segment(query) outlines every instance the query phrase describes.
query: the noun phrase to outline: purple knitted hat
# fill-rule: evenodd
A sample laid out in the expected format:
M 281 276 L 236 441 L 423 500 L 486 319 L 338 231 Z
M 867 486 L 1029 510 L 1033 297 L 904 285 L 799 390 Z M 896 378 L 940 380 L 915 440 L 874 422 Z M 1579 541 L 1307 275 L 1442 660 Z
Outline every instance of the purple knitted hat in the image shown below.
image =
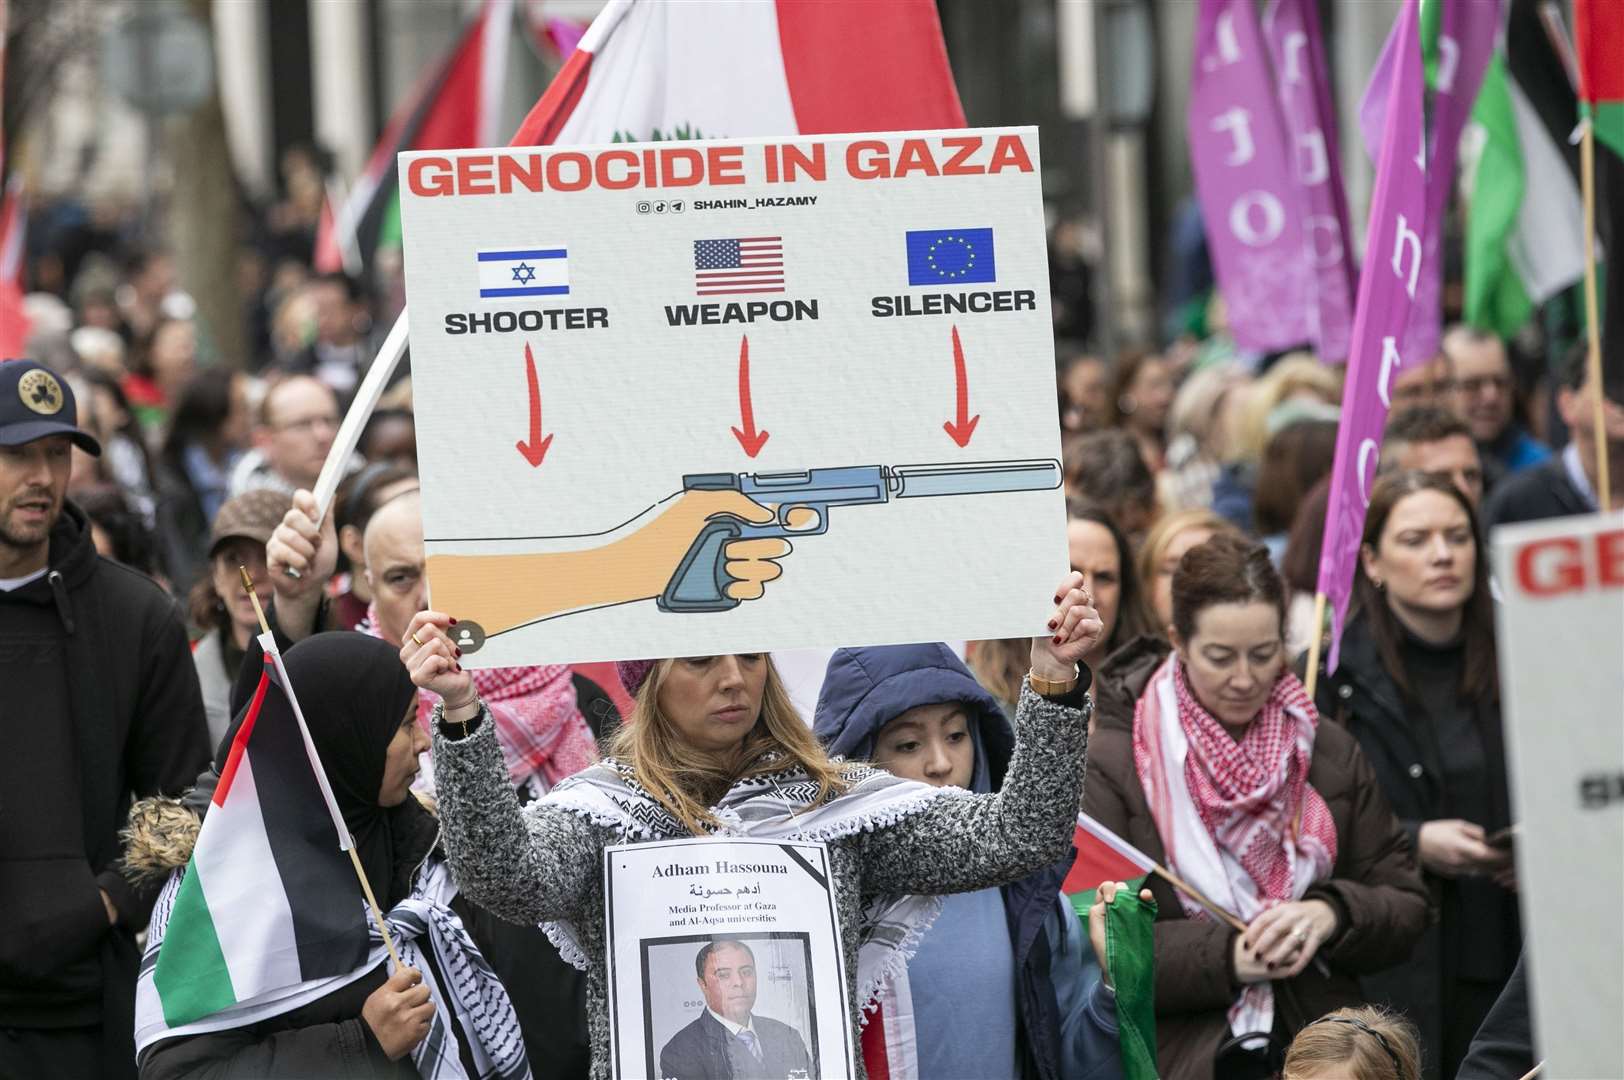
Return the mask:
M 635 698 L 658 661 L 646 659 L 631 661 L 617 661 L 616 666 L 619 677 L 628 694 Z

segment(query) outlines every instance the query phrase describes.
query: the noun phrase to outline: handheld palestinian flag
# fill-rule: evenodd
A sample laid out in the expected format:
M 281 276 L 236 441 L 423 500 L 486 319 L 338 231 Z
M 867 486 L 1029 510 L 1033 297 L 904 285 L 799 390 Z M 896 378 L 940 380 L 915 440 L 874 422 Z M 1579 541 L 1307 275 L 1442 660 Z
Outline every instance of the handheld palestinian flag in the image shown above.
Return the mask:
M 1073 841 L 1077 854 L 1072 867 L 1062 885 L 1062 893 L 1069 898 L 1080 917 L 1086 919 L 1089 906 L 1093 904 L 1098 886 L 1107 881 L 1119 881 L 1127 883 L 1132 894 L 1137 894 L 1145 879 L 1156 868 L 1156 862 L 1087 814 L 1079 813 Z
M 360 176 L 341 205 L 329 197 L 318 226 L 314 259 L 317 271 L 327 273 L 343 269 L 357 257 L 369 266 L 379 250 L 400 247 L 397 154 L 413 150 L 458 149 L 499 144 L 501 95 L 505 76 L 514 0 L 484 0 L 477 18 L 471 21 L 442 61 L 427 73 L 390 117 Z
M 1597 139 L 1618 155 L 1624 156 L 1624 51 L 1624 7 L 1615 0 L 1574 0 L 1575 42 L 1579 69 L 1581 112 L 1591 118 Z
M 345 852 L 352 843 L 300 711 L 271 634 L 259 636 L 265 665 L 258 687 L 235 736 L 171 909 L 152 979 L 166 1026 L 177 1028 L 249 1000 L 314 979 L 349 974 L 369 956 L 368 929 L 359 884 Z
M 1604 281 L 1601 354 L 1606 395 L 1615 400 L 1624 399 L 1624 274 L 1618 271 L 1616 253 L 1624 249 L 1624 4 L 1616 0 L 1574 0 L 1575 40 L 1579 72 L 1581 114 L 1592 124 L 1596 143 L 1594 188 L 1601 198 L 1597 216 L 1601 241 L 1612 263 Z
M 1466 321 L 1510 339 L 1532 316 L 1535 308 L 1580 280 L 1584 274 L 1582 206 L 1578 184 L 1558 141 L 1559 135 L 1548 130 L 1529 92 L 1530 88 L 1545 97 L 1568 92 L 1565 85 L 1552 88 L 1536 66 L 1514 61 L 1502 44 L 1487 66 L 1472 114 L 1475 153 L 1469 171 L 1464 269 Z
M 1156 906 L 1138 899 L 1145 879 L 1156 867 L 1156 862 L 1087 814 L 1079 813 L 1074 839 L 1077 856 L 1061 888 L 1078 913 L 1085 929 L 1098 887 L 1106 881 L 1120 881 L 1128 884 L 1105 909 L 1105 935 L 1107 959 L 1117 1008 L 1119 1050 L 1124 1080 L 1154 1080 L 1159 1075 L 1156 1064 L 1154 930 Z

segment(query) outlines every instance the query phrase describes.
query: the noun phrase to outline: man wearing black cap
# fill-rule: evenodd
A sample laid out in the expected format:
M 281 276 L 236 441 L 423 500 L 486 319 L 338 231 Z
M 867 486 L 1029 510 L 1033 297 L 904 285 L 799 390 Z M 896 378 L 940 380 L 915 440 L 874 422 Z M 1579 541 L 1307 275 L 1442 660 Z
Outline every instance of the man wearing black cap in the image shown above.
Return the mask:
M 178 794 L 192 783 L 209 758 L 203 708 L 182 622 L 174 602 L 145 576 L 97 555 L 85 514 L 65 499 L 73 445 L 99 456 L 99 443 L 77 427 L 73 391 L 49 370 L 31 361 L 0 361 L 0 732 L 5 742 L 0 750 L 0 1077 L 134 1077 L 134 987 L 139 958 L 133 935 L 145 929 L 157 889 L 135 889 L 118 873 L 119 835 L 133 795 Z

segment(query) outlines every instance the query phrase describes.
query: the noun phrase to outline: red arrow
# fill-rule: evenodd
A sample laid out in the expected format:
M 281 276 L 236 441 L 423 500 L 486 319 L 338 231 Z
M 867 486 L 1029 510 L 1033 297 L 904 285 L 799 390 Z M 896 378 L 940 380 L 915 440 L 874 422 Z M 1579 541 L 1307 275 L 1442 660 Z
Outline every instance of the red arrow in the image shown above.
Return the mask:
M 738 426 L 730 429 L 749 458 L 755 458 L 769 437 L 769 433 L 764 430 L 758 432 L 755 428 L 749 370 L 748 336 L 741 337 L 741 346 L 738 370 L 738 393 L 743 431 Z
M 967 447 L 981 416 L 968 417 L 968 395 L 967 376 L 963 352 L 956 324 L 952 329 L 952 337 L 956 385 L 956 422 L 952 421 L 943 423 L 944 429 L 960 448 Z
M 525 352 L 529 397 L 529 439 L 516 442 L 516 448 L 532 467 L 538 467 L 542 462 L 553 439 L 552 435 L 542 438 L 541 431 L 542 425 L 541 402 L 537 374 L 531 347 L 527 342 Z

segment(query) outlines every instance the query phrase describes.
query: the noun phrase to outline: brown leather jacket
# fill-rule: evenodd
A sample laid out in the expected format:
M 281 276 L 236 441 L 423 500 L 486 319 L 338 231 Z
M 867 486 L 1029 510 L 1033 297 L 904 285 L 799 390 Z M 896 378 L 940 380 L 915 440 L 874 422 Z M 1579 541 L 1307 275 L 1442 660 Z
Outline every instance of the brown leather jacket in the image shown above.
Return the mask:
M 1335 1009 L 1364 1001 L 1356 976 L 1404 961 L 1432 916 L 1412 844 L 1395 819 L 1354 738 L 1332 722 L 1319 725 L 1308 780 L 1328 804 L 1338 835 L 1337 856 L 1330 878 L 1311 887 L 1305 898 L 1325 899 L 1339 915 L 1339 929 L 1321 952 L 1332 972 L 1328 979 L 1312 966 L 1293 979 L 1275 982 L 1275 1034 L 1284 1046 L 1305 1023 Z M 1217 921 L 1187 919 L 1173 889 L 1155 875 L 1148 882 L 1160 909 L 1155 929 L 1158 1068 L 1164 1080 L 1212 1080 L 1214 1052 L 1229 1036 L 1226 1013 L 1238 993 L 1231 960 L 1235 931 Z M 1091 737 L 1083 809 L 1158 862 L 1165 860 L 1163 844 L 1135 768 L 1132 745 L 1135 703 L 1169 648 L 1159 639 L 1139 638 L 1116 651 L 1095 675 L 1096 731 Z

